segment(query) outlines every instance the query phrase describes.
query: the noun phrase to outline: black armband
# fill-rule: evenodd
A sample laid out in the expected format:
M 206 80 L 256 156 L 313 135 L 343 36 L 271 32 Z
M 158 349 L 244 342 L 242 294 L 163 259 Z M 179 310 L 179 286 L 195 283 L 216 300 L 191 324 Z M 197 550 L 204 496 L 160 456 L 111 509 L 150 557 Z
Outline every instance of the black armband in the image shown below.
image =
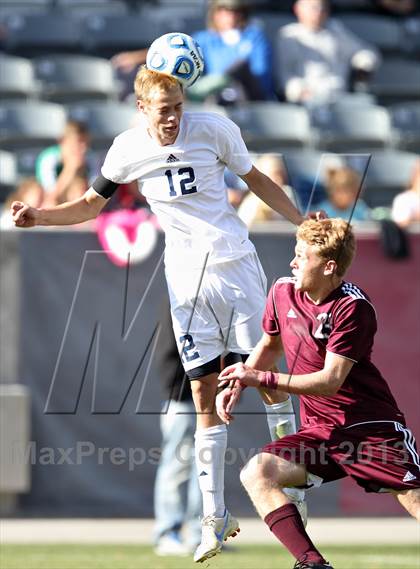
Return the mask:
M 120 184 L 111 181 L 100 174 L 95 180 L 92 185 L 93 188 L 98 194 L 107 199 L 111 197 L 114 193 Z

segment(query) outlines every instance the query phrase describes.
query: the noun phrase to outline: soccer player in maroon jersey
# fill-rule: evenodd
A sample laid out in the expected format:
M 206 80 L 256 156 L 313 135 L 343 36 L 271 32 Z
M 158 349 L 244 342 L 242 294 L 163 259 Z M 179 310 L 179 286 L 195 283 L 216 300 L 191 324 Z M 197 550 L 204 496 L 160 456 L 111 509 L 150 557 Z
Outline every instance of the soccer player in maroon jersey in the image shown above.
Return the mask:
M 349 476 L 368 492 L 390 492 L 413 517 L 420 521 L 420 461 L 413 438 L 385 380 L 370 359 L 377 324 L 375 310 L 367 295 L 357 286 L 343 279 L 355 253 L 355 240 L 350 226 L 342 219 L 307 220 L 298 228 L 295 255 L 291 263 L 293 278 L 279 278 L 269 292 L 263 320 L 263 336 L 245 363 L 227 367 L 220 375 L 220 385 L 229 387 L 217 396 L 217 409 L 220 417 L 227 423 L 232 419 L 232 411 L 244 386 L 264 387 L 300 395 L 301 427 L 298 432 L 264 446 L 261 453 L 253 457 L 241 472 L 241 480 L 259 513 L 274 534 L 297 559 L 295 567 L 319 569 L 331 567 L 314 545 L 305 530 L 296 508 L 287 498 L 283 491 L 286 486 L 308 488 Z M 290 374 L 267 372 L 283 353 Z

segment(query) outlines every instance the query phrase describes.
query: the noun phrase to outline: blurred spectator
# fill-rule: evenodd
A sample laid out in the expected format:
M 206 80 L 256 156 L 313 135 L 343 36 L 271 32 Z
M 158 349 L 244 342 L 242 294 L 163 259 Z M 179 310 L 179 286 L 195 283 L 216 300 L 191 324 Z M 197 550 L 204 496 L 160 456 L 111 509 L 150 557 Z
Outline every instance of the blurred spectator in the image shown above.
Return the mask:
M 111 58 L 111 62 L 114 67 L 124 73 L 129 73 L 133 71 L 137 71 L 138 67 L 146 62 L 146 58 L 148 49 L 144 47 L 143 49 L 117 53 Z
M 208 29 L 193 34 L 203 51 L 205 64 L 204 76 L 188 90 L 187 96 L 194 101 L 203 101 L 210 97 L 215 98 L 217 102 L 230 104 L 240 100 L 270 100 L 275 99 L 272 71 L 272 47 L 264 32 L 258 27 L 249 23 L 249 13 L 253 3 L 252 0 L 210 0 L 208 15 Z M 132 82 L 138 67 L 146 62 L 147 48 L 117 54 L 110 60 L 128 87 L 124 88 L 123 99 L 132 91 Z
M 363 221 L 367 221 L 371 219 L 371 213 L 370 209 L 364 201 L 360 198 L 361 182 L 361 177 L 356 171 L 348 167 L 342 167 L 335 169 L 331 169 L 327 176 L 327 191 L 329 198 L 319 204 L 319 208 L 325 211 L 329 218 L 334 218 L 338 217 L 352 222 Z
M 284 217 L 279 214 L 253 193 L 249 192 L 243 200 L 238 209 L 238 214 L 244 223 L 249 227 L 256 223 L 275 220 L 284 220 Z M 255 163 L 256 167 L 270 178 L 282 188 L 296 207 L 298 207 L 295 195 L 293 190 L 288 184 L 287 174 L 281 155 L 268 153 L 260 156 Z
M 190 384 L 182 366 L 174 336 L 168 299 L 162 302 L 159 338 L 159 348 L 156 354 L 156 370 L 165 392 L 165 397 L 160 418 L 162 438 L 162 453 L 156 475 L 154 498 L 155 522 L 155 552 L 159 555 L 186 555 L 195 549 L 201 538 L 201 527 L 199 519 L 202 511 L 202 503 L 194 457 L 194 434 L 196 426 L 196 417 Z M 186 542 L 183 542 L 181 533 L 183 529 L 187 529 Z
M 391 214 L 393 221 L 397 223 L 400 227 L 407 227 L 412 223 L 420 221 L 420 158 L 415 164 L 408 189 L 395 197 L 393 201 Z
M 54 205 L 63 201 L 62 196 L 66 191 L 69 185 L 75 177 L 79 175 L 84 176 L 90 179 L 96 175 L 96 165 L 92 158 L 88 154 L 90 140 L 90 136 L 87 127 L 84 123 L 73 120 L 69 120 L 66 126 L 62 137 L 57 145 L 51 146 L 42 151 L 38 157 L 36 163 L 36 175 L 37 179 L 44 189 L 46 193 L 46 199 L 47 205 Z
M 408 17 L 413 15 L 419 11 L 419 5 L 418 0 L 371 0 L 367 3 L 370 4 L 373 11 L 377 13 L 385 15 L 389 15 L 393 17 L 397 16 L 402 17 Z
M 216 102 L 228 104 L 241 100 L 264 100 L 275 99 L 272 74 L 272 50 L 269 40 L 261 29 L 249 22 L 249 13 L 252 3 L 248 0 L 211 0 L 208 15 L 208 28 L 193 35 L 203 50 L 205 65 L 204 76 L 188 90 L 188 96 L 194 100 L 204 100 L 210 96 L 216 97 Z
M 412 16 L 419 8 L 419 0 L 358 0 L 354 1 L 350 0 L 331 0 L 330 5 L 333 13 L 342 12 L 374 13 L 375 14 L 406 17 Z
M 248 194 L 248 187 L 244 181 L 237 175 L 232 172 L 226 168 L 225 170 L 224 177 L 225 185 L 227 186 L 227 190 L 228 200 L 231 206 L 237 211 L 246 195 Z
M 43 204 L 45 195 L 43 188 L 33 176 L 22 180 L 16 190 L 10 194 L 4 203 L 0 217 L 0 226 L 2 229 L 6 229 L 14 227 L 10 211 L 11 204 L 15 201 L 23 202 L 33 207 L 39 208 Z
M 82 197 L 89 187 L 89 182 L 86 176 L 82 173 L 76 173 L 60 196 L 58 203 L 63 203 L 75 200 Z
M 118 79 L 121 85 L 120 94 L 120 99 L 124 100 L 133 94 L 133 85 L 139 66 L 145 64 L 148 48 L 142 48 L 144 49 L 121 52 L 116 54 L 111 58 L 111 62 L 117 73 Z
M 320 103 L 332 101 L 342 92 L 350 90 L 351 73 L 357 72 L 357 81 L 361 82 L 367 78 L 378 65 L 380 60 L 377 52 L 354 35 L 339 22 L 329 18 L 329 5 L 327 0 L 297 0 L 294 9 L 298 22 L 287 25 L 280 29 L 277 47 L 278 53 L 279 69 L 286 99 L 291 102 L 304 103 Z

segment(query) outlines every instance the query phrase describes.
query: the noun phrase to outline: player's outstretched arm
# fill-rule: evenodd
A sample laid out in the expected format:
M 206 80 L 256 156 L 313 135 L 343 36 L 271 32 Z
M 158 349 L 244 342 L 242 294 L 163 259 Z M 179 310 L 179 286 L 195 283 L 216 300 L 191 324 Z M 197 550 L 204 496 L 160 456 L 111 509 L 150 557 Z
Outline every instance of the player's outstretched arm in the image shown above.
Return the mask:
M 250 172 L 242 177 L 247 184 L 250 190 L 254 193 L 268 205 L 283 216 L 296 225 L 300 225 L 303 222 L 304 218 L 297 209 L 280 186 L 275 183 L 267 176 L 254 167 L 253 167 Z M 323 210 L 308 213 L 307 218 L 319 220 L 328 217 Z
M 252 368 L 245 364 L 239 363 L 228 367 L 223 370 L 219 376 L 219 385 L 224 385 L 228 383 L 235 386 L 238 385 L 242 387 L 246 386 L 261 387 L 269 389 L 278 390 L 298 395 L 334 396 L 338 391 L 344 382 L 355 362 L 345 357 L 327 351 L 323 369 L 312 373 L 296 375 L 292 374 L 278 373 L 262 371 Z
M 299 225 L 303 222 L 304 218 L 290 200 L 284 191 L 266 175 L 253 166 L 251 170 L 248 174 L 241 176 L 250 190 L 254 193 L 268 205 L 287 219 L 296 225 Z
M 46 208 L 34 208 L 22 202 L 13 202 L 11 206 L 11 214 L 16 227 L 27 228 L 38 226 L 71 225 L 80 223 L 96 217 L 104 207 L 108 200 L 103 197 L 90 188 L 81 198 L 52 207 Z

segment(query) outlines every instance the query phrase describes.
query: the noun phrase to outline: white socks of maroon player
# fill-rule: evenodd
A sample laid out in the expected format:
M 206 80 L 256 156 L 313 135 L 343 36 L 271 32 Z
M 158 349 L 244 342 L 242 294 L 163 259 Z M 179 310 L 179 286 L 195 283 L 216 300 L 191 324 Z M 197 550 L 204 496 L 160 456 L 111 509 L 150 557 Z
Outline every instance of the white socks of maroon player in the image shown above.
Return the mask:
M 225 456 L 227 445 L 227 430 L 225 424 L 197 430 L 195 434 L 195 457 L 200 489 L 203 497 L 203 516 L 213 515 L 217 517 L 223 517 L 225 512 L 224 493 L 224 474 Z
M 296 433 L 296 420 L 291 398 L 290 395 L 286 401 L 270 405 L 264 403 L 271 440 L 274 441 L 278 440 L 284 436 Z M 305 496 L 305 491 L 293 488 L 286 488 L 282 490 L 294 501 L 303 501 Z

